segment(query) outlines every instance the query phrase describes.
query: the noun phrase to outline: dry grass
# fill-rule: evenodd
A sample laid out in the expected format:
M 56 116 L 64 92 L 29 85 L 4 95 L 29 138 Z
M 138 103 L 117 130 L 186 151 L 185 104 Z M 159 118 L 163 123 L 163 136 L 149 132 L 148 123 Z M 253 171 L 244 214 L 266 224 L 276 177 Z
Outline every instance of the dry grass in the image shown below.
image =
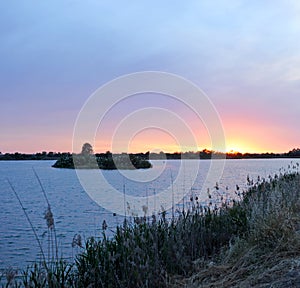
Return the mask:
M 187 278 L 173 278 L 171 287 L 289 287 L 300 287 L 300 177 L 298 173 L 282 175 L 278 178 L 272 179 L 270 183 L 263 182 L 251 188 L 246 195 L 242 204 L 247 212 L 249 227 L 248 233 L 242 238 L 236 238 L 234 243 L 224 249 L 215 263 L 211 262 L 201 263 L 198 268 L 198 272 Z

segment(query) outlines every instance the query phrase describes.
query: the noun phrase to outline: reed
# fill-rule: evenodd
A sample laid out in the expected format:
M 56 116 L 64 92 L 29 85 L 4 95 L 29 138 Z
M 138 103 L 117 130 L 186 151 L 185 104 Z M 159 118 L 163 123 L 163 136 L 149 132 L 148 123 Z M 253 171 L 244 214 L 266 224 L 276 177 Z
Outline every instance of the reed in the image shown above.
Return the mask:
M 259 177 L 255 183 L 250 178 L 248 181 L 251 187 L 247 192 L 242 193 L 240 205 L 246 214 L 247 222 L 247 229 L 244 234 L 232 238 L 229 245 L 224 247 L 218 257 L 215 257 L 212 262 L 201 263 L 198 267 L 198 271 L 191 276 L 179 279 L 173 278 L 173 287 L 287 287 L 298 287 L 300 282 L 299 264 L 300 252 L 300 185 L 299 164 L 291 164 L 287 170 L 282 170 L 279 175 L 272 177 L 268 176 L 268 181 Z
M 44 216 L 48 230 L 48 251 L 47 258 L 39 237 L 17 191 L 8 178 L 7 181 L 10 187 L 18 201 L 34 235 L 42 256 L 42 260 L 29 267 L 19 275 L 17 270 L 15 270 L 10 267 L 5 271 L 6 284 L 2 284 L 2 287 L 70 287 L 75 287 L 73 284 L 74 275 L 72 278 L 73 270 L 73 264 L 67 262 L 61 258 L 58 257 L 58 249 L 56 232 L 55 227 L 55 222 L 50 203 L 39 176 L 33 168 L 33 171 L 36 178 L 47 203 L 47 207 Z M 78 236 L 75 241 L 77 245 L 81 242 Z

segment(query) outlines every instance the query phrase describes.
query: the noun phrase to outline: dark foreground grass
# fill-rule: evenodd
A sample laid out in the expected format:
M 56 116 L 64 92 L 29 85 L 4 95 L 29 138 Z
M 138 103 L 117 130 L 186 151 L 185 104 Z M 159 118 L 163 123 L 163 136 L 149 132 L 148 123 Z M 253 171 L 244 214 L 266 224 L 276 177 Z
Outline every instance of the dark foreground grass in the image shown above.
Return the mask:
M 224 247 L 218 258 L 210 262 L 205 262 L 198 263 L 198 271 L 189 277 L 173 277 L 173 287 L 286 287 L 300 287 L 300 176 L 297 172 L 273 178 L 270 183 L 264 182 L 251 188 L 245 195 L 244 199 L 241 203 L 241 208 L 246 212 L 248 227 L 246 233 L 241 237 L 233 237 L 230 245 Z
M 77 256 L 74 263 L 68 263 L 62 260 L 57 260 L 51 264 L 47 263 L 37 264 L 22 274 L 22 279 L 17 281 L 14 275 L 7 273 L 7 287 L 169 287 L 243 287 L 248 287 L 270 281 L 278 274 L 277 279 L 287 277 L 280 275 L 283 266 L 291 274 L 290 281 L 296 281 L 300 270 L 300 194 L 299 182 L 300 178 L 298 172 L 290 172 L 266 181 L 259 179 L 247 192 L 243 193 L 241 201 L 223 205 L 220 209 L 214 209 L 199 207 L 195 207 L 193 211 L 183 212 L 178 217 L 167 220 L 164 214 L 158 219 L 136 219 L 134 223 L 124 222 L 123 226 L 117 228 L 115 235 L 110 238 L 106 237 L 104 224 L 103 236 L 101 240 L 91 238 L 86 242 L 82 253 Z

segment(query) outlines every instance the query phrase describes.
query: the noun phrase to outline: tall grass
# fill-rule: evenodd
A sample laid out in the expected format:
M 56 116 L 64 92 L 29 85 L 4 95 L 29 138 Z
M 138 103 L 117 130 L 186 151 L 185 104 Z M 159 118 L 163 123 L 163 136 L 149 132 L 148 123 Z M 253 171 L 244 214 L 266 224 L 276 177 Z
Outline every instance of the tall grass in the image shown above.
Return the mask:
M 86 243 L 85 251 L 77 257 L 76 262 L 78 281 L 79 287 L 86 287 L 91 284 L 95 287 L 167 287 L 169 276 L 174 274 L 189 275 L 194 271 L 193 262 L 200 258 L 208 258 L 219 253 L 221 248 L 228 243 L 233 236 L 242 235 L 247 229 L 246 215 L 239 204 L 234 204 L 232 208 L 226 207 L 212 211 L 206 208 L 202 211 L 182 212 L 178 218 L 172 218 L 169 222 L 163 214 L 160 220 L 153 219 L 150 224 L 144 219 L 137 219 L 133 225 L 125 223 L 122 227 L 118 227 L 113 238 L 107 239 L 104 231 L 102 240 L 97 241 L 92 237 Z
M 247 222 L 247 229 L 243 236 L 235 237 L 231 241 L 229 246 L 224 246 L 218 258 L 211 265 L 207 266 L 198 267 L 198 272 L 190 277 L 177 281 L 178 287 L 223 287 L 299 287 L 300 282 L 300 185 L 299 164 L 295 164 L 290 167 L 291 169 L 272 178 L 268 181 L 259 178 L 246 193 L 243 193 L 243 201 L 240 202 L 240 206 L 246 214 Z
M 266 181 L 265 179 L 248 180 L 250 189 L 244 192 L 237 187 L 241 200 L 223 204 L 220 208 L 216 209 L 211 207 L 194 206 L 191 210 L 181 212 L 178 217 L 167 218 L 165 212 L 158 217 L 146 218 L 137 218 L 132 222 L 125 220 L 122 226 L 117 227 L 114 235 L 109 238 L 106 232 L 107 225 L 102 225 L 102 236 L 100 240 L 93 238 L 88 239 L 83 247 L 83 251 L 76 256 L 74 263 L 68 263 L 62 260 L 54 262 L 52 266 L 47 268 L 37 265 L 23 273 L 23 281 L 21 285 L 29 287 L 173 287 L 175 279 L 179 277 L 183 279 L 190 279 L 189 285 L 203 283 L 213 282 L 211 276 L 215 277 L 216 287 L 220 286 L 219 277 L 225 273 L 229 274 L 227 269 L 234 267 L 238 270 L 236 263 L 243 265 L 248 265 L 254 269 L 249 259 L 242 261 L 256 247 L 261 247 L 261 251 L 271 250 L 286 251 L 287 246 L 300 245 L 299 235 L 294 231 L 300 231 L 300 202 L 299 173 L 288 171 Z M 224 264 L 224 268 L 217 268 L 214 263 Z M 75 244 L 82 246 L 81 239 L 76 239 Z M 207 269 L 207 265 L 215 267 L 215 270 Z M 193 276 L 198 275 L 197 281 Z
M 10 267 L 6 270 L 4 274 L 0 276 L 0 284 L 5 275 L 6 284 L 2 284 L 2 287 L 74 287 L 73 282 L 73 264 L 67 262 L 58 256 L 58 249 L 57 240 L 54 217 L 52 212 L 50 203 L 47 197 L 46 191 L 44 189 L 41 180 L 33 167 L 33 171 L 36 178 L 47 203 L 47 208 L 44 214 L 44 219 L 46 220 L 48 239 L 48 249 L 47 254 L 44 250 L 41 241 L 25 208 L 16 190 L 8 178 L 7 181 L 10 187 L 18 201 L 29 224 L 34 235 L 42 256 L 41 261 L 35 263 L 32 267 L 27 267 L 26 271 L 23 271 L 21 276 L 22 280 L 17 280 L 18 275 L 18 271 Z

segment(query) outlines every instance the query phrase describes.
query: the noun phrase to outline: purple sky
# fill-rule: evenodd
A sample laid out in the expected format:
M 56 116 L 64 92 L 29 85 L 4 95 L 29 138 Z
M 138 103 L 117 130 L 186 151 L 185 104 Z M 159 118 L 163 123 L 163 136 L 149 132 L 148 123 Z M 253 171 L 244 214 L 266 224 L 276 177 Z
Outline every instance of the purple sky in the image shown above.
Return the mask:
M 189 79 L 203 89 L 218 110 L 225 130 L 228 149 L 247 151 L 285 151 L 300 146 L 299 124 L 300 106 L 300 1 L 207 1 L 126 1 L 29 1 L 1 1 L 0 10 L 0 152 L 71 151 L 73 127 L 78 113 L 87 99 L 98 87 L 119 76 L 137 71 L 154 70 L 174 73 Z M 139 135 L 135 148 L 145 152 L 145 140 L 149 144 L 154 137 Z M 178 108 L 164 99 L 153 98 L 154 103 L 176 112 Z M 107 136 L 99 142 L 99 152 L 109 147 L 111 139 Z M 129 106 L 140 105 L 138 99 L 136 104 L 125 103 L 120 109 L 125 115 Z M 208 142 L 199 136 L 199 148 L 205 148 Z M 161 147 L 167 150 L 168 140 L 162 136 Z M 197 133 L 195 126 L 192 130 Z

